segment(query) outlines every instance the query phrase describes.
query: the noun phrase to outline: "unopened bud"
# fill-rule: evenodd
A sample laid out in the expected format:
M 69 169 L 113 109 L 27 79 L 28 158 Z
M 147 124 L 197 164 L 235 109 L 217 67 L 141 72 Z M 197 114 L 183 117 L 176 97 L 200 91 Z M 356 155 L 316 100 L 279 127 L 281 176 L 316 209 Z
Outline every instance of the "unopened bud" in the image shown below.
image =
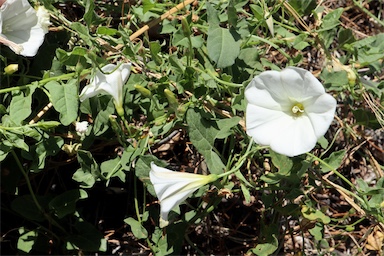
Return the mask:
M 135 89 L 143 96 L 147 98 L 150 98 L 152 95 L 151 91 L 144 87 L 140 85 L 134 85 Z
M 17 70 L 18 72 L 18 64 L 11 64 L 6 67 L 4 69 L 5 74 L 10 75 L 16 72 Z
M 177 108 L 178 106 L 178 101 L 174 93 L 168 89 L 165 89 L 164 92 L 167 99 L 169 103 L 172 108 Z
M 184 16 L 181 20 L 182 27 L 183 33 L 185 37 L 190 37 L 191 33 L 191 30 L 188 22 L 186 18 Z

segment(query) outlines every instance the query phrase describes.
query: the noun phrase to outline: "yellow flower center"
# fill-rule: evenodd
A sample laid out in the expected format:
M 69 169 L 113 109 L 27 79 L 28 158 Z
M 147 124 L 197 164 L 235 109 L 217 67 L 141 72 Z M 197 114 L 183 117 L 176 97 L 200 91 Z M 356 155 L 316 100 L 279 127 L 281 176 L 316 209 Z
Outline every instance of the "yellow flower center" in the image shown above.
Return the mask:
M 296 103 L 292 106 L 291 110 L 294 116 L 301 116 L 304 112 L 304 108 L 303 104 L 299 103 Z

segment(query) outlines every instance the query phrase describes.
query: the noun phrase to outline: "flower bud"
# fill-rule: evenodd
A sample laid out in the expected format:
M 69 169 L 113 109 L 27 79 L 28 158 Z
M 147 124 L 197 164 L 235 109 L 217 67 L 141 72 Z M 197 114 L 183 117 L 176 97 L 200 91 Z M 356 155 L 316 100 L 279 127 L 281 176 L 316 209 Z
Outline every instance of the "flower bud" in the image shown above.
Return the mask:
M 188 22 L 186 18 L 184 16 L 181 20 L 182 27 L 183 33 L 185 37 L 190 37 L 191 33 L 191 30 Z
M 171 107 L 176 109 L 178 106 L 178 101 L 174 93 L 168 89 L 165 89 L 164 92 L 167 99 Z
M 16 72 L 17 70 L 18 72 L 18 64 L 11 64 L 6 67 L 4 69 L 5 74 L 10 75 Z
M 81 122 L 76 122 L 75 125 L 75 129 L 78 135 L 80 136 L 85 134 L 88 128 L 88 124 L 89 125 L 87 121 L 83 121 Z
M 140 85 L 134 85 L 135 88 L 140 94 L 146 98 L 148 98 L 152 97 L 152 95 L 151 91 L 144 87 Z

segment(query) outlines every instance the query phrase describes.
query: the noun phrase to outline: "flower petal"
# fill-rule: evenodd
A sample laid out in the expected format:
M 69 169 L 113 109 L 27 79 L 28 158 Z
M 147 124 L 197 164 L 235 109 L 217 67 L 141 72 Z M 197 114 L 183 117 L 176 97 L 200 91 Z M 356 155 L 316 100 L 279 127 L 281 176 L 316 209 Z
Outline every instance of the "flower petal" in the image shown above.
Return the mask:
M 131 63 L 124 63 L 119 66 L 120 72 L 121 70 L 123 84 L 125 84 L 127 81 L 130 75 L 131 69 Z
M 281 79 L 284 86 L 284 89 L 289 96 L 294 98 L 297 101 L 302 101 L 310 97 L 314 96 L 318 96 L 325 93 L 325 91 L 321 83 L 308 71 L 300 68 L 294 67 L 289 67 L 281 71 Z
M 22 46 L 23 50 L 19 51 L 18 48 L 12 47 L 10 48 L 16 53 L 25 56 L 35 56 L 44 39 L 45 32 L 38 22 L 38 18 L 34 9 L 32 8 L 27 0 L 7 0 L 0 8 L 1 31 L 0 30 L 1 36 L 14 43 Z
M 281 132 L 276 133 L 270 145 L 271 149 L 280 154 L 292 157 L 308 152 L 314 148 L 318 139 L 314 131 L 310 119 L 304 115 L 296 118 L 289 117 L 284 120 L 284 124 L 282 123 L 279 129 Z
M 156 194 L 160 201 L 161 209 L 161 219 L 160 224 L 163 226 L 168 223 L 168 215 L 171 210 L 182 202 L 188 197 L 195 191 L 202 186 L 207 184 L 217 179 L 217 176 L 212 174 L 207 176 L 203 175 L 188 173 L 180 172 L 176 172 L 157 166 L 152 162 L 151 165 L 151 170 L 149 174 L 152 185 L 153 184 Z
M 277 132 L 278 134 L 282 127 L 281 125 L 284 121 L 285 113 L 279 110 L 274 110 L 268 109 L 254 105 L 248 103 L 246 111 L 247 115 L 246 116 L 246 120 L 247 134 L 252 137 L 256 143 L 263 145 L 269 145 Z
M 266 102 L 266 104 L 270 104 L 274 101 L 280 104 L 286 103 L 289 101 L 284 89 L 281 81 L 280 72 L 272 70 L 266 71 L 255 77 L 247 87 L 246 90 L 246 96 L 248 101 L 252 104 L 264 104 L 264 99 Z M 252 98 L 257 96 L 261 91 L 264 91 L 263 95 L 253 100 Z M 253 90 L 249 91 L 252 87 L 256 87 L 258 89 L 258 93 Z M 261 98 L 262 100 L 258 100 Z
M 336 101 L 330 94 L 324 94 L 319 97 L 315 98 L 308 106 L 305 106 L 305 111 L 306 111 L 316 135 L 318 138 L 324 135 L 328 129 L 334 118 L 336 107 Z
M 245 96 L 247 100 L 248 103 L 268 109 L 275 110 L 281 110 L 285 107 L 282 106 L 282 99 L 278 98 L 279 97 L 274 97 L 266 87 L 263 80 L 261 79 L 256 79 L 256 78 L 251 81 L 251 83 L 246 87 L 245 92 Z
M 97 69 L 95 76 L 90 79 L 90 84 L 84 87 L 80 95 L 80 101 L 83 101 L 88 98 L 93 97 L 98 94 L 102 93 L 109 94 L 113 97 L 116 105 L 121 107 L 123 104 L 123 86 L 128 79 L 130 72 L 131 63 L 122 63 L 117 69 L 117 66 L 113 64 L 108 64 L 101 68 L 102 72 Z

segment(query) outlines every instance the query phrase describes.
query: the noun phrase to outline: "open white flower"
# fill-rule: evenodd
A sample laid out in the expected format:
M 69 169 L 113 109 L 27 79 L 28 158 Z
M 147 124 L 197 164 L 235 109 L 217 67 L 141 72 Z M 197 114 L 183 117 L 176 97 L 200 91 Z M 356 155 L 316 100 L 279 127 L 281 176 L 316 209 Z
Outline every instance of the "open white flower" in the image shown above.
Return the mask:
M 115 107 L 118 112 L 123 109 L 123 86 L 126 82 L 130 74 L 131 68 L 131 63 L 124 63 L 117 67 L 117 66 L 113 64 L 109 64 L 101 68 L 102 72 L 97 69 L 95 76 L 90 80 L 90 84 L 84 87 L 80 95 L 80 102 L 99 94 L 110 94 L 114 99 Z
M 30 57 L 35 56 L 39 48 L 42 44 L 44 40 L 44 37 L 48 30 L 42 27 L 42 24 L 39 23 L 39 19 L 35 10 L 31 6 L 27 0 L 7 0 L 0 6 L 0 43 L 1 43 L 9 47 L 17 54 Z M 49 21 L 49 16 L 45 15 L 44 22 L 45 26 Z
M 255 77 L 245 89 L 245 96 L 247 100 L 246 119 L 247 134 L 252 137 L 257 144 L 270 146 L 275 152 L 289 156 L 295 156 L 308 152 L 314 148 L 318 139 L 326 133 L 334 117 L 336 106 L 336 100 L 330 95 L 326 93 L 322 85 L 310 72 L 300 68 L 290 67 L 280 71 L 266 71 Z
M 151 164 L 150 180 L 154 187 L 157 196 L 160 202 L 161 210 L 160 223 L 160 227 L 168 226 L 168 215 L 171 210 L 182 202 L 194 192 L 199 188 L 211 182 L 215 181 L 218 177 L 214 174 L 206 175 L 202 175 L 190 173 L 172 171 L 165 168 L 159 167 L 152 162 Z

